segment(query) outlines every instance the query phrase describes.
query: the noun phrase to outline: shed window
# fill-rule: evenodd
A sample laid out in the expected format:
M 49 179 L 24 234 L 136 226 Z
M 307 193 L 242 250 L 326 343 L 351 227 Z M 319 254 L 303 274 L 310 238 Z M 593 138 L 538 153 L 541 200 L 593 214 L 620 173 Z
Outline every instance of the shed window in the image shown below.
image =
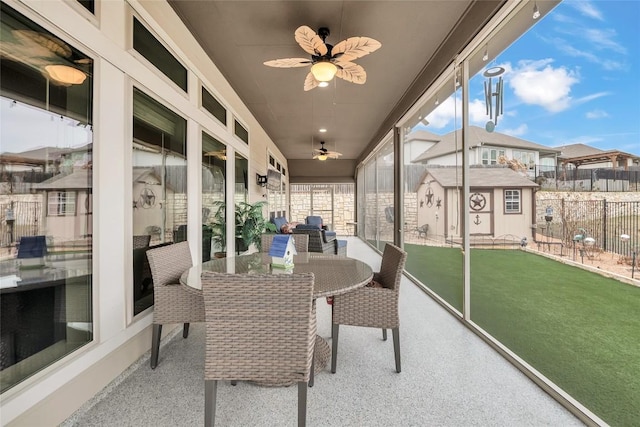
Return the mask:
M 505 209 L 505 213 L 521 213 L 521 191 L 518 189 L 509 189 L 504 191 Z

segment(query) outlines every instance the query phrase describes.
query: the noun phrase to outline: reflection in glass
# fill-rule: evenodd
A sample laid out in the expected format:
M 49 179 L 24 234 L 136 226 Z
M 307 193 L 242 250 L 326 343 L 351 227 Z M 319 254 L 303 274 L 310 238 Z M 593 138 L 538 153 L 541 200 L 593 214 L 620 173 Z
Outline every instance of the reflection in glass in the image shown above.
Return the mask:
M 1 18 L 2 48 L 0 52 L 0 114 L 2 118 L 0 164 L 0 348 L 1 392 L 8 389 L 87 343 L 93 339 L 92 302 L 92 141 L 92 60 L 2 3 Z M 81 84 L 69 84 L 53 80 L 46 70 L 49 65 L 63 65 L 71 67 L 84 77 Z
M 145 251 L 150 247 L 186 240 L 187 208 L 187 186 L 186 141 L 186 120 L 179 116 L 136 88 L 134 88 L 133 99 L 134 106 L 133 131 L 133 200 L 132 209 L 134 242 L 141 238 L 135 236 L 148 236 L 148 246 L 133 248 L 133 287 L 134 315 L 141 312 L 153 304 L 153 285 Z
M 218 236 L 225 230 L 225 224 L 223 212 L 220 208 L 224 206 L 226 202 L 225 180 L 226 174 L 226 146 L 221 142 L 204 132 L 202 134 L 202 150 L 203 154 L 202 163 L 202 220 L 203 224 L 202 235 L 202 261 L 207 261 L 211 258 L 212 246 L 212 242 L 214 245 L 213 252 L 221 252 L 226 250 L 226 245 L 222 244 L 221 239 L 212 239 L 216 231 Z

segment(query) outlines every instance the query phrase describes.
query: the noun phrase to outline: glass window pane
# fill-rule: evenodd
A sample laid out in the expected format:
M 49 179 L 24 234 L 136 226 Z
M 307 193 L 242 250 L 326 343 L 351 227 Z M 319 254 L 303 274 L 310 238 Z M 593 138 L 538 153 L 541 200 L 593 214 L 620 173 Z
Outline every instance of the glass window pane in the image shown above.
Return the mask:
M 149 96 L 134 87 L 133 98 L 134 110 L 133 125 L 133 207 L 132 211 L 134 241 L 146 235 L 146 245 L 139 248 L 134 247 L 133 262 L 133 285 L 134 315 L 138 314 L 153 304 L 153 287 L 145 251 L 150 247 L 186 240 L 187 204 L 186 120 L 173 112 Z
M 210 260 L 212 252 L 222 252 L 226 250 L 226 245 L 223 237 L 225 233 L 225 223 L 224 207 L 226 203 L 226 145 L 203 131 L 202 136 L 202 219 L 203 223 L 202 238 L 202 262 Z
M 93 340 L 92 285 L 92 245 L 93 223 L 91 206 L 92 186 L 92 81 L 93 61 L 89 57 L 2 3 L 0 17 L 2 48 L 0 64 L 0 138 L 2 150 L 0 157 L 0 267 L 2 278 L 0 297 L 1 334 L 0 341 L 0 391 L 3 392 Z M 53 54 L 36 58 L 20 52 L 55 48 L 69 53 L 66 59 Z M 63 65 L 73 78 L 67 81 L 58 73 Z M 41 45 L 42 40 L 47 40 L 47 46 Z
M 133 34 L 133 48 L 137 51 L 184 91 L 187 92 L 187 70 L 173 55 L 164 45 L 157 40 L 153 35 L 138 19 L 134 17 Z
M 249 136 L 248 131 L 244 128 L 245 127 L 241 124 L 236 120 L 234 120 L 234 134 L 247 144 L 249 144 Z
M 77 0 L 80 4 L 90 12 L 93 13 L 95 13 L 95 0 Z
M 204 87 L 202 87 L 202 106 L 221 122 L 222 124 L 226 125 L 227 121 L 227 111 L 225 107 Z
M 451 75 L 440 88 L 436 88 L 431 98 L 427 100 L 402 130 L 404 153 L 404 247 L 408 255 L 405 269 L 455 309 L 462 312 L 463 304 L 463 262 L 462 253 L 463 233 L 462 220 L 467 204 L 462 201 L 462 158 L 460 153 L 462 144 L 461 125 L 462 112 L 460 87 L 456 90 L 455 76 Z M 484 148 L 478 162 L 489 163 L 490 151 Z
M 470 213 L 471 265 L 470 320 L 537 371 L 609 425 L 634 425 L 640 410 L 639 396 L 640 384 L 637 373 L 640 289 L 627 283 L 632 273 L 631 252 L 640 242 L 637 195 L 632 202 L 613 202 L 611 193 L 606 193 L 607 176 L 613 177 L 613 157 L 605 163 L 589 157 L 608 152 L 637 150 L 638 137 L 624 132 L 640 113 L 640 82 L 628 66 L 638 48 L 637 18 L 640 8 L 638 2 L 560 2 L 545 18 L 532 21 L 530 6 L 518 10 L 485 41 L 469 60 L 472 77 L 469 82 L 471 122 L 474 132 L 498 151 L 498 166 L 484 169 L 483 188 L 491 215 L 483 209 Z M 501 96 L 492 96 L 493 108 L 500 99 L 504 114 L 486 116 L 485 88 L 489 83 L 485 70 L 501 71 L 503 84 L 497 87 L 498 77 L 492 76 L 492 93 L 499 87 Z M 589 16 L 575 11 L 588 4 Z M 618 180 L 619 192 L 629 181 Z M 625 244 L 619 237 L 623 234 L 629 237 Z M 474 174 L 469 177 L 473 193 Z M 481 60 L 488 49 L 489 59 Z M 607 34 L 604 39 L 592 36 Z

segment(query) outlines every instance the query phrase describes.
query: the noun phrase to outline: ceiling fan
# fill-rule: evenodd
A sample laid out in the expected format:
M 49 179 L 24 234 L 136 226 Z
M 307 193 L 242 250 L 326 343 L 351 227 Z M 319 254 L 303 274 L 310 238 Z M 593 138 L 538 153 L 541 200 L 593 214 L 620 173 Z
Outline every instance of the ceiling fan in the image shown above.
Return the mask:
M 319 159 L 317 160 L 323 161 L 327 159 L 328 158 L 336 159 L 343 154 L 340 154 L 342 153 L 327 150 L 324 146 L 325 142 L 321 140 L 321 148 L 317 149 L 314 149 L 315 155 L 314 153 L 313 159 Z
M 328 86 L 328 82 L 335 76 L 352 83 L 364 84 L 366 80 L 366 73 L 363 67 L 350 61 L 373 52 L 381 47 L 381 43 L 371 38 L 365 37 L 351 37 L 338 43 L 334 46 L 325 42 L 326 37 L 331 33 L 327 27 L 320 27 L 317 34 L 307 26 L 300 26 L 295 32 L 295 39 L 303 50 L 310 54 L 312 58 L 289 58 L 277 59 L 264 62 L 267 66 L 283 68 L 300 67 L 311 65 L 311 69 L 304 82 L 304 90 L 308 91 L 318 86 L 323 87 Z

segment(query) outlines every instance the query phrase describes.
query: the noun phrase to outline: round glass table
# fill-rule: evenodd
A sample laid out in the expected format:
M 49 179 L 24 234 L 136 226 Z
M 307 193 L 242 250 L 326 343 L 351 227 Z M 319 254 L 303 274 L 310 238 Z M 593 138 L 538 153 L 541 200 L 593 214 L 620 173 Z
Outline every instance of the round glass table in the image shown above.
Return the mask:
M 315 253 L 301 253 L 294 256 L 294 268 L 285 270 L 271 266 L 271 257 L 266 253 L 252 253 L 254 254 L 215 259 L 192 267 L 181 276 L 180 282 L 187 290 L 201 294 L 201 275 L 203 271 L 240 274 L 273 274 L 314 273 L 314 298 L 326 297 L 341 294 L 365 285 L 372 279 L 373 275 L 371 267 L 363 261 L 341 256 Z
M 314 273 L 314 288 L 313 295 L 314 299 L 342 294 L 365 285 L 373 278 L 373 272 L 370 266 L 362 261 L 342 256 L 313 253 L 301 253 L 294 256 L 294 268 L 286 270 L 271 266 L 271 257 L 266 253 L 260 253 L 215 259 L 192 267 L 182 274 L 180 281 L 182 285 L 187 291 L 202 295 L 201 275 L 203 271 L 238 274 L 279 274 Z M 314 374 L 319 372 L 326 366 L 331 353 L 329 345 L 326 340 L 317 335 L 316 340 L 314 358 Z M 288 384 L 266 384 L 271 386 L 290 385 Z M 313 374 L 308 385 L 313 386 Z

